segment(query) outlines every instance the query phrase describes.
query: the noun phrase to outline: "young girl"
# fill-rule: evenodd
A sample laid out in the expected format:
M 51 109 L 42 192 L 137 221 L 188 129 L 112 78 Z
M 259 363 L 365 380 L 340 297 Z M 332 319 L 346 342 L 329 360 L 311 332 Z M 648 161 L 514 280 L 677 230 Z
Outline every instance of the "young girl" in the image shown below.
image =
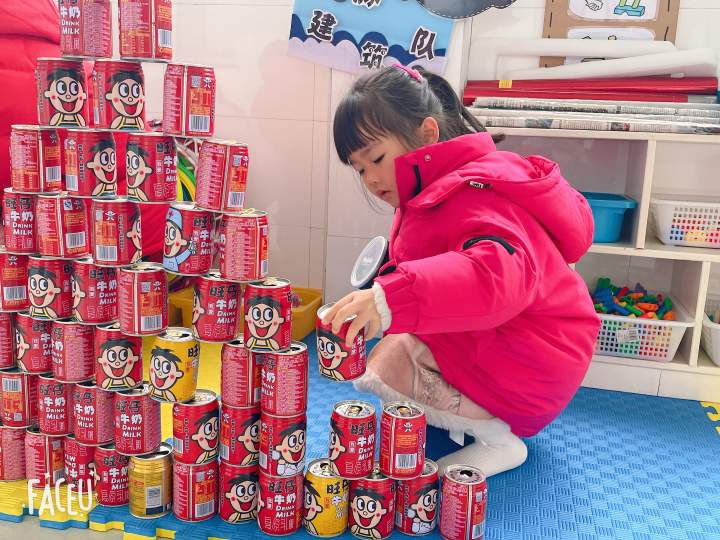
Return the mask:
M 339 300 L 324 318 L 337 331 L 344 320 L 355 315 L 346 341 L 351 342 L 359 329 L 368 325 L 368 337 L 385 332 L 368 359 L 368 373 L 355 383 L 359 389 L 376 393 L 384 400 L 411 399 L 424 405 L 429 424 L 445 429 L 470 433 L 477 441 L 439 460 L 441 468 L 458 463 L 479 466 L 488 476 L 517 467 L 527 459 L 527 448 L 520 438 L 536 435 L 568 405 L 587 371 L 599 325 L 586 285 L 568 264 L 577 261 L 592 244 L 593 216 L 584 198 L 563 179 L 556 163 L 539 156 L 525 157 L 496 149 L 493 139 L 463 106 L 446 80 L 427 72 L 398 66 L 382 69 L 357 81 L 338 108 L 334 120 L 334 140 L 340 160 L 356 169 L 368 191 L 396 209 L 390 237 L 389 260 L 380 270 L 371 289 L 354 292 Z

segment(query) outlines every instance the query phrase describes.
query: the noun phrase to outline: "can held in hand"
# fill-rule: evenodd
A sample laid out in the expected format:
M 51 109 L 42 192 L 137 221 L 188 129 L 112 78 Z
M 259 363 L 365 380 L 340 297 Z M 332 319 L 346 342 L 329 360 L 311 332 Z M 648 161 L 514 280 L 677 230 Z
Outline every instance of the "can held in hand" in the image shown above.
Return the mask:
M 225 462 L 241 466 L 257 465 L 258 461 L 260 422 L 260 409 L 258 405 L 247 407 L 235 407 L 227 405 L 223 401 L 220 413 L 220 458 Z
M 14 318 L 14 314 L 0 312 L 0 369 L 7 369 L 15 367 L 15 344 L 16 334 Z
M 30 316 L 36 319 L 47 320 L 53 320 L 69 318 L 72 314 L 72 292 L 71 275 L 72 265 L 71 261 L 30 256 L 28 260 L 28 290 L 30 302 Z
M 137 456 L 131 456 L 129 462 L 129 510 L 131 515 L 138 518 L 153 518 L 167 514 L 172 506 L 172 450 L 168 444 L 163 443 L 156 449 L 148 453 Z
M 212 230 L 214 222 L 214 218 L 211 212 L 197 208 L 191 203 L 181 202 L 171 205 L 166 214 L 163 254 L 163 264 L 165 269 L 177 274 L 188 275 L 201 275 L 209 272 L 212 264 Z
M 64 142 L 64 167 L 65 189 L 71 197 L 93 197 L 112 198 L 117 195 L 117 156 L 115 140 L 112 132 L 94 129 L 87 130 L 69 129 Z
M 166 61 L 172 59 L 172 0 L 119 0 L 118 8 L 119 16 L 120 54 L 121 58 L 135 59 L 146 61 Z
M 382 539 L 388 538 L 392 534 L 394 527 L 395 481 L 381 473 L 377 464 L 371 473 L 365 478 L 351 481 L 350 489 L 349 518 L 348 522 L 351 534 L 359 538 Z
M 159 446 L 161 441 L 161 426 L 160 403 L 150 398 L 150 385 L 144 384 L 140 388 L 115 393 L 114 402 L 115 411 L 114 436 L 117 451 L 122 454 L 133 455 L 146 454 Z
M 176 463 L 198 464 L 216 460 L 218 456 L 219 418 L 219 410 L 217 394 L 208 390 L 197 390 L 193 399 L 186 403 L 175 403 L 172 410 L 173 418 L 173 441 L 174 459 Z
M 249 407 L 260 403 L 261 393 L 261 377 L 262 355 L 251 351 L 244 346 L 244 340 L 241 338 L 224 344 L 221 353 L 221 393 L 223 404 L 238 407 Z
M 135 202 L 152 203 L 162 203 L 175 202 L 177 194 L 176 146 L 174 138 L 158 132 L 147 133 L 129 133 L 126 148 L 126 170 L 127 198 Z
M 199 362 L 199 344 L 187 328 L 168 328 L 168 330 L 156 338 L 154 347 L 151 352 L 150 376 L 151 390 L 151 396 L 155 399 L 168 402 L 186 402 L 192 400 L 196 391 Z
M 60 28 L 60 46 L 61 54 L 66 57 L 93 58 L 108 58 L 112 56 L 111 5 L 107 0 L 59 0 Z
M 135 131 L 142 131 L 145 127 L 145 93 L 143 69 L 141 63 L 124 61 L 100 59 L 95 62 L 92 75 L 94 124 L 99 128 Z
M 19 367 L 24 371 L 30 373 L 45 373 L 52 370 L 51 322 L 36 320 L 30 317 L 29 313 L 23 312 L 15 314 L 15 358 Z
M 75 385 L 73 391 L 73 400 L 75 411 L 75 420 L 74 433 L 77 441 L 83 444 L 94 445 L 104 444 L 112 441 L 114 437 L 114 394 L 100 389 L 92 381 Z
M 95 467 L 94 463 L 95 453 L 95 446 L 85 445 L 78 442 L 73 435 L 67 435 L 64 440 L 64 459 L 66 474 L 66 480 L 70 488 L 86 493 L 90 493 L 95 483 Z
M 222 279 L 217 271 L 211 271 L 208 275 L 199 277 L 195 287 L 193 301 L 193 333 L 198 340 L 213 342 L 228 342 L 235 339 L 239 331 L 239 323 L 242 307 L 241 285 Z
M 90 380 L 94 374 L 94 331 L 92 326 L 85 325 L 72 321 L 53 321 L 51 329 L 51 336 L 53 375 L 58 381 L 75 383 Z
M 332 463 L 328 459 L 322 458 L 310 463 L 305 477 L 304 492 L 304 514 L 303 523 L 307 532 L 318 537 L 331 537 L 338 536 L 344 533 L 348 524 L 349 481 L 339 476 L 334 472 Z
M 425 535 L 434 531 L 439 513 L 439 500 L 438 467 L 434 461 L 426 459 L 422 475 L 417 479 L 398 481 L 396 488 L 395 521 L 395 528 L 405 534 L 413 536 Z
M 325 314 L 335 303 L 323 305 L 317 312 L 316 330 L 317 346 L 320 374 L 332 380 L 344 381 L 357 379 L 365 373 L 367 365 L 365 338 L 365 332 L 364 328 L 359 331 L 350 348 L 345 345 L 346 338 L 352 319 L 348 319 L 341 327 L 337 334 L 333 333 L 331 323 L 323 324 L 322 319 Z
M 268 270 L 268 217 L 266 212 L 252 209 L 247 209 L 238 214 L 223 214 L 218 225 L 219 231 L 219 269 L 221 276 L 229 280 L 241 282 L 261 280 L 267 276 Z
M 110 443 L 105 445 L 94 447 L 95 478 L 96 482 L 95 491 L 98 504 L 105 506 L 118 506 L 128 504 L 129 500 L 128 476 L 129 462 L 129 457 L 118 453 L 115 449 L 114 444 Z
M 130 265 L 140 260 L 142 255 L 141 213 L 138 204 L 123 198 L 118 198 L 111 200 L 93 200 L 91 205 L 92 227 L 92 252 L 95 264 L 99 266 L 109 266 L 114 267 Z
M 213 67 L 179 64 L 170 64 L 166 67 L 164 79 L 163 108 L 163 132 L 170 135 L 189 137 L 211 137 L 214 133 L 214 129 L 216 109 L 216 81 Z
M 409 402 L 391 402 L 384 405 L 380 426 L 380 457 L 379 461 L 381 470 L 385 475 L 398 480 L 412 479 L 420 476 L 424 468 L 425 445 L 426 439 L 426 420 L 424 411 L 419 405 Z
M 37 252 L 37 246 L 35 220 L 35 207 L 36 195 L 19 193 L 10 188 L 5 188 L 3 194 L 3 207 L 2 212 L 3 216 L 4 242 L 5 248 L 9 253 L 22 254 L 32 254 Z
M 260 530 L 265 533 L 274 536 L 286 535 L 295 532 L 301 527 L 303 516 L 303 490 L 304 478 L 302 473 L 285 478 L 281 478 L 268 475 L 260 471 L 259 478 L 258 523 Z
M 25 452 L 26 474 L 28 480 L 34 488 L 42 488 L 48 485 L 54 486 L 56 481 L 65 477 L 64 450 L 64 437 L 55 437 L 43 434 L 35 427 L 27 428 L 25 439 Z
M 308 383 L 308 349 L 304 342 L 293 341 L 288 349 L 284 351 L 270 352 L 263 354 L 262 375 L 261 408 L 266 413 L 279 416 L 292 416 L 304 413 L 307 409 Z
M 244 292 L 244 341 L 247 348 L 257 351 L 277 351 L 289 348 L 292 340 L 292 306 L 290 281 L 271 277 L 261 281 L 253 282 L 246 285 Z
M 240 523 L 257 520 L 258 491 L 259 475 L 257 465 L 244 466 L 231 464 L 225 461 L 220 461 L 219 468 L 220 480 L 219 503 L 219 515 L 221 519 L 229 523 Z
M 72 408 L 71 384 L 64 383 L 56 380 L 50 375 L 40 375 L 38 378 L 38 423 L 40 431 L 45 434 L 55 436 L 66 435 L 71 432 L 72 428 L 70 420 L 70 412 Z
M 89 245 L 86 208 L 83 200 L 75 198 L 67 198 L 57 194 L 38 195 L 36 205 L 36 222 L 38 239 L 37 244 L 40 255 L 48 257 L 73 258 L 86 256 L 89 252 Z
M 95 327 L 94 345 L 95 349 L 95 379 L 99 388 L 111 391 L 120 391 L 132 389 L 142 383 L 143 370 L 142 353 L 142 338 L 123 334 L 119 331 L 119 323 L 113 323 Z
M 121 331 L 126 334 L 139 336 L 160 334 L 168 327 L 168 296 L 167 277 L 165 272 L 159 264 L 151 263 L 140 263 L 131 268 L 122 268 L 118 270 L 119 293 L 118 298 L 118 312 Z
M 72 261 L 72 275 L 73 318 L 77 323 L 94 324 L 105 324 L 117 320 L 117 277 L 115 269 L 97 266 L 89 257 Z
M 440 533 L 443 538 L 450 540 L 484 539 L 487 502 L 487 484 L 485 476 L 478 468 L 462 465 L 452 465 L 447 468 L 443 476 L 439 526 Z
M 90 125 L 88 90 L 83 64 L 81 60 L 74 60 L 54 58 L 38 58 L 36 69 L 38 124 L 45 126 L 62 127 L 86 127 Z
M 27 256 L 8 253 L 4 248 L 0 248 L 0 312 L 13 312 L 25 310 L 29 307 L 28 290 L 27 291 L 28 281 L 28 260 Z
M 294 417 L 280 417 L 268 415 L 264 411 L 261 415 L 259 451 L 259 463 L 261 471 L 273 476 L 289 477 L 303 473 L 306 447 L 306 418 L 305 413 Z
M 21 480 L 26 478 L 25 461 L 25 443 L 26 429 L 22 428 L 13 428 L 5 426 L 0 426 L 0 480 L 5 481 Z
M 216 212 L 237 212 L 243 209 L 246 195 L 249 160 L 248 146 L 234 141 L 226 141 L 206 140 L 201 146 L 198 159 L 196 186 L 196 203 L 198 207 L 207 209 Z
M 45 193 L 62 191 L 61 161 L 61 144 L 56 128 L 28 125 L 11 125 L 10 144 L 11 182 L 12 189 L 21 193 Z
M 218 462 L 214 460 L 209 462 L 200 464 L 188 464 L 175 461 L 173 465 L 173 510 L 175 515 L 179 520 L 194 522 L 202 521 L 210 518 L 217 512 L 218 482 Z
M 16 368 L 0 371 L 0 386 L 2 390 L 2 399 L 0 411 L 2 415 L 2 425 L 8 427 L 25 427 L 37 424 L 38 416 L 38 376 L 21 372 Z
M 369 403 L 357 400 L 348 400 L 335 404 L 330 423 L 329 460 L 339 475 L 345 478 L 354 479 L 363 478 L 372 472 L 374 465 L 374 457 L 376 444 L 377 430 L 375 408 Z

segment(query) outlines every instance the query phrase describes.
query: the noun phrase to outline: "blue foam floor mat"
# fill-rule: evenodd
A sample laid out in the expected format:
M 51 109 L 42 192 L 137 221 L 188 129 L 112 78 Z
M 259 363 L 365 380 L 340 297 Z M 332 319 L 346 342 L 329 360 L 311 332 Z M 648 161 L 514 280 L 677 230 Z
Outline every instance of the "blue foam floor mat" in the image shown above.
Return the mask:
M 582 388 L 559 418 L 534 438 L 526 439 L 530 456 L 522 467 L 489 479 L 489 499 L 486 534 L 487 540 L 580 540 L 603 539 L 634 540 L 720 540 L 720 430 L 714 429 L 720 422 L 711 423 L 701 403 Z M 311 351 L 311 377 L 308 419 L 308 461 L 327 454 L 328 425 L 334 402 L 358 397 L 381 406 L 376 396 L 356 392 L 350 383 L 331 382 L 319 375 L 313 340 L 306 339 Z M 119 519 L 126 522 L 126 531 L 152 537 L 155 527 L 176 530 L 175 540 L 204 540 L 210 537 L 247 539 L 266 538 L 254 524 L 233 526 L 225 524 L 217 518 L 200 524 L 182 523 L 171 516 L 148 521 L 128 518 L 126 509 L 106 509 L 98 507 L 91 514 L 91 521 L 105 522 Z M 429 453 L 435 455 L 453 445 L 442 431 L 433 430 L 429 440 Z M 314 538 L 303 531 L 285 538 Z M 403 538 L 403 534 L 395 533 L 393 538 Z M 424 538 L 440 538 L 438 533 Z M 348 532 L 342 538 L 354 538 Z

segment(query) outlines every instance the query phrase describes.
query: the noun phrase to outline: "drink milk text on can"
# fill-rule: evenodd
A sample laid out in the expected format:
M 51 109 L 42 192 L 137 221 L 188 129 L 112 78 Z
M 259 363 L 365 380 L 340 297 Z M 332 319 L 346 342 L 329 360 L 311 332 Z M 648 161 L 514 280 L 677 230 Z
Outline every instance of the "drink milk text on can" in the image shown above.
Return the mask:
M 150 367 L 149 371 L 152 397 L 161 401 L 172 402 L 186 402 L 193 399 L 197 385 L 199 361 L 199 344 L 188 329 L 184 328 L 173 327 L 157 337 L 151 353 Z
M 91 197 L 112 198 L 117 195 L 117 154 L 115 140 L 112 132 L 104 130 L 90 129 L 68 129 L 64 144 L 64 169 L 65 189 L 70 196 L 77 197 Z
M 268 252 L 269 234 L 268 217 L 266 212 L 253 209 L 245 209 L 239 214 L 223 214 L 218 225 L 219 233 L 219 270 L 222 277 L 234 281 L 243 282 L 264 279 L 268 273 Z
M 293 417 L 282 417 L 272 416 L 262 412 L 260 427 L 259 460 L 260 470 L 270 475 L 288 477 L 303 473 L 304 469 L 306 445 L 306 417 L 304 413 Z
M 114 267 L 125 266 L 138 262 L 142 256 L 141 214 L 138 204 L 123 197 L 111 200 L 93 200 L 91 204 L 91 213 L 92 219 L 91 234 L 92 240 L 91 251 L 96 265 Z
M 12 312 L 25 310 L 29 307 L 28 290 L 27 291 L 28 281 L 28 260 L 27 256 L 8 253 L 4 248 L 0 248 L 0 311 L 5 312 Z
M 257 520 L 258 491 L 259 475 L 257 465 L 244 466 L 231 464 L 225 461 L 220 461 L 219 468 L 220 479 L 219 488 L 219 515 L 221 519 L 229 523 L 240 523 Z
M 11 125 L 10 143 L 11 187 L 18 193 L 45 193 L 61 191 L 62 187 L 61 162 L 61 145 L 57 130 L 53 128 L 30 125 Z
M 38 124 L 45 126 L 62 127 L 86 127 L 90 126 L 88 87 L 82 61 L 56 58 L 37 58 L 36 74 L 38 118 Z
M 316 331 L 318 360 L 320 373 L 327 378 L 338 381 L 355 380 L 365 373 L 367 364 L 365 338 L 365 332 L 364 328 L 359 331 L 350 348 L 345 345 L 346 338 L 352 319 L 348 319 L 341 327 L 337 334 L 333 333 L 331 323 L 323 324 L 322 318 L 334 304 L 323 305 L 317 312 Z
M 38 237 L 37 242 L 38 250 L 41 256 L 64 258 L 68 259 L 86 256 L 89 252 L 89 244 L 86 207 L 82 199 L 65 197 L 64 194 L 51 194 L 49 195 L 38 195 L 36 203 L 35 217 Z
M 3 204 L 2 211 L 5 249 L 10 253 L 19 254 L 32 254 L 37 252 L 36 228 L 35 223 L 35 207 L 36 195 L 19 193 L 8 187 L 3 190 Z
M 218 483 L 218 462 L 214 460 L 206 463 L 196 464 L 189 464 L 175 461 L 173 465 L 173 511 L 176 517 L 181 520 L 194 522 L 201 521 L 211 518 L 217 511 Z
M 15 313 L 15 358 L 19 367 L 24 371 L 30 373 L 45 373 L 52 370 L 51 321 L 34 320 L 27 312 Z
M 212 391 L 200 389 L 196 391 L 193 399 L 186 403 L 174 403 L 172 411 L 173 417 L 173 441 L 174 459 L 176 463 L 198 464 L 216 460 L 218 456 L 219 428 L 219 409 L 217 395 Z
M 138 518 L 153 518 L 167 514 L 172 506 L 172 450 L 168 444 L 164 443 L 149 453 L 130 457 L 129 464 L 129 510 L 131 515 Z
M 172 0 L 119 0 L 118 7 L 119 19 L 120 57 L 145 61 L 167 61 L 172 59 Z
M 105 506 L 118 506 L 128 504 L 129 500 L 128 476 L 129 462 L 129 457 L 118 453 L 112 443 L 95 447 L 94 457 L 95 469 L 95 491 L 98 504 Z
M 243 209 L 246 195 L 249 158 L 247 145 L 233 141 L 206 140 L 201 146 L 198 159 L 196 185 L 196 204 L 200 207 L 216 212 L 237 212 Z
M 485 476 L 478 468 L 462 465 L 450 465 L 445 471 L 442 480 L 440 516 L 439 521 L 439 530 L 442 537 L 448 540 L 480 540 L 484 539 L 487 502 L 487 484 Z
M 396 488 L 395 521 L 395 528 L 405 534 L 413 536 L 425 535 L 430 533 L 435 529 L 439 512 L 439 499 L 438 466 L 434 461 L 426 459 L 422 475 L 415 479 L 398 481 Z
M 240 338 L 224 344 L 221 353 L 221 393 L 223 404 L 238 407 L 246 407 L 259 404 L 261 396 L 261 377 L 262 355 L 251 351 L 244 346 L 244 338 Z
M 25 458 L 27 479 L 33 487 L 41 488 L 47 485 L 54 486 L 56 481 L 65 478 L 64 452 L 63 447 L 64 437 L 54 437 L 40 433 L 37 427 L 27 428 L 25 439 Z
M 126 146 L 126 170 L 127 198 L 135 202 L 152 203 L 166 203 L 175 201 L 177 196 L 176 148 L 174 138 L 158 132 L 128 134 Z
M 217 271 L 210 271 L 208 275 L 199 277 L 194 290 L 192 320 L 193 333 L 200 341 L 219 342 L 226 342 L 233 341 L 239 333 L 239 324 L 242 308 L 241 285 L 222 279 Z
M 120 332 L 118 323 L 112 323 L 107 325 L 96 326 L 94 342 L 95 350 L 95 380 L 99 388 L 112 391 L 120 391 L 132 389 L 142 383 L 143 370 L 142 355 L 142 338 L 135 336 L 128 336 Z
M 30 302 L 29 314 L 33 319 L 48 320 L 66 319 L 72 316 L 72 283 L 71 276 L 72 264 L 70 260 L 51 259 L 40 257 L 30 256 L 28 260 L 28 290 Z
M 45 434 L 55 436 L 66 435 L 72 431 L 70 412 L 72 408 L 72 384 L 64 383 L 56 380 L 48 374 L 38 376 L 38 423 L 40 431 Z
M 305 477 L 304 492 L 304 512 L 303 523 L 307 532 L 317 537 L 333 537 L 343 534 L 347 528 L 350 481 L 335 474 L 332 464 L 325 457 L 310 463 Z
M 0 312 L 0 369 L 7 369 L 15 367 L 15 344 L 16 334 L 14 318 L 16 317 L 11 313 Z
M 38 419 L 37 403 L 38 399 L 38 376 L 24 373 L 14 368 L 0 371 L 0 387 L 2 391 L 2 399 L 0 411 L 2 415 L 2 425 L 8 427 L 24 427 L 35 425 Z
M 369 403 L 357 400 L 349 400 L 335 404 L 330 421 L 330 432 L 328 456 L 330 462 L 341 477 L 352 479 L 363 478 L 372 472 L 374 465 L 374 458 L 377 436 L 377 425 L 374 407 Z
M 277 351 L 289 348 L 292 340 L 292 306 L 290 281 L 283 279 L 269 277 L 262 281 L 258 281 L 247 284 L 244 291 L 244 341 L 247 348 L 257 351 Z
M 189 137 L 211 137 L 214 133 L 216 98 L 216 81 L 213 67 L 179 64 L 169 64 L 166 68 L 164 79 L 163 106 L 163 132 L 170 135 Z
M 398 401 L 384 404 L 380 425 L 380 453 L 379 462 L 381 471 L 386 475 L 397 480 L 402 480 L 416 478 L 423 474 L 426 436 L 426 420 L 424 410 L 415 403 Z
M 73 394 L 73 400 L 75 412 L 74 416 L 75 420 L 74 431 L 76 439 L 79 443 L 90 445 L 99 445 L 114 441 L 114 394 L 98 388 L 92 381 L 74 385 Z
M 197 208 L 191 203 L 183 202 L 174 203 L 169 209 L 166 216 L 163 252 L 163 264 L 165 269 L 177 274 L 188 275 L 201 275 L 209 272 L 212 264 L 212 246 L 211 241 L 214 218 L 211 212 Z
M 247 407 L 235 407 L 228 405 L 223 402 L 220 413 L 220 457 L 222 461 L 241 466 L 257 465 L 258 461 L 260 421 L 260 409 L 258 405 Z
M 78 442 L 73 435 L 67 435 L 64 440 L 64 459 L 66 474 L 66 480 L 69 486 L 74 489 L 86 493 L 90 492 L 95 483 L 95 467 L 94 463 L 95 451 L 95 446 L 82 444 Z
M 350 486 L 349 518 L 348 523 L 350 531 L 353 535 L 359 538 L 384 539 L 392 534 L 394 527 L 395 481 L 381 473 L 377 464 L 372 472 L 365 478 L 351 481 Z
M 92 326 L 85 325 L 72 321 L 53 321 L 51 328 L 51 337 L 53 372 L 54 377 L 59 381 L 75 383 L 90 380 L 94 374 L 94 330 Z
M 150 398 L 150 386 L 144 383 L 142 386 L 131 390 L 114 393 L 115 420 L 114 425 L 114 437 L 117 452 L 129 455 L 137 455 L 147 453 L 158 447 L 161 441 L 161 426 L 160 403 Z
M 60 30 L 60 49 L 63 56 L 69 57 L 92 58 L 108 58 L 112 56 L 111 6 L 109 0 L 59 0 Z
M 150 263 L 141 263 L 129 268 L 122 268 L 118 270 L 118 312 L 121 331 L 126 334 L 141 336 L 161 334 L 168 326 L 168 297 L 167 276 L 160 264 Z
M 94 124 L 99 128 L 135 131 L 141 131 L 145 129 L 145 86 L 142 65 L 136 62 L 100 59 L 95 62 L 92 75 Z
M 73 318 L 77 323 L 92 324 L 107 324 L 117 319 L 117 277 L 115 269 L 97 266 L 89 257 L 72 261 L 72 275 Z
M 302 473 L 285 478 L 281 478 L 268 475 L 260 471 L 259 478 L 258 525 L 261 531 L 268 535 L 277 536 L 290 534 L 296 531 L 301 527 L 303 515 L 303 490 L 304 478 Z
M 26 428 L 13 428 L 5 426 L 0 426 L 0 480 L 5 481 L 21 480 L 26 478 L 25 463 L 25 444 Z
M 307 409 L 308 383 L 308 349 L 304 342 L 293 341 L 287 350 L 268 352 L 263 355 L 262 373 L 261 408 L 266 413 L 279 416 L 292 416 L 304 413 Z

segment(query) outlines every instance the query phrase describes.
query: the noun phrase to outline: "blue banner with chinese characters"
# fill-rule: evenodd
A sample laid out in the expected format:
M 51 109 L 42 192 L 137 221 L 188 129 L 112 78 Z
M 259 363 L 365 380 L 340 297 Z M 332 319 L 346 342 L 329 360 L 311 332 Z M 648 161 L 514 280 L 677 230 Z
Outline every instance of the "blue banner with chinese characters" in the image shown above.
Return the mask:
M 289 39 L 289 54 L 297 57 L 340 70 L 357 73 L 399 63 L 406 65 L 420 65 L 440 75 L 444 70 L 453 21 L 430 13 L 415 0 L 295 0 Z

